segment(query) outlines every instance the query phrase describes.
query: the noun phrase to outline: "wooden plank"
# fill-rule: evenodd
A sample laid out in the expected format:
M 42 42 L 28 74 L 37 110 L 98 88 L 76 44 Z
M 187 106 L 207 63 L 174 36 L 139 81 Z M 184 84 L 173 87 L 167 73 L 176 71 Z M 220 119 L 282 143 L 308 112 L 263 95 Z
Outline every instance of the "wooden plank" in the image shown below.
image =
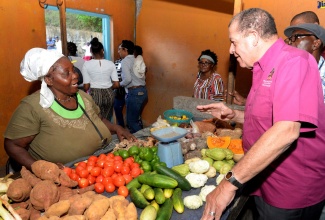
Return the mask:
M 57 5 L 59 9 L 60 17 L 60 25 L 61 35 L 62 53 L 66 56 L 68 56 L 67 43 L 67 38 L 66 21 L 66 4 L 65 0 L 57 0 Z

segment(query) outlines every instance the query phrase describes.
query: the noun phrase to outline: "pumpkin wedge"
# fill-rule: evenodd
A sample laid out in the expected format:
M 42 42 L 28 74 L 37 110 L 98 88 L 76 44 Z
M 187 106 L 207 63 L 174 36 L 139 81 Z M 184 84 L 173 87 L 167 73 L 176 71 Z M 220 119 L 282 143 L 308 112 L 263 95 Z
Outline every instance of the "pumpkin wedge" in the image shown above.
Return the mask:
M 224 137 L 214 137 L 211 136 L 207 137 L 207 145 L 209 149 L 216 148 L 228 148 L 229 145 L 231 140 L 231 137 L 228 136 Z

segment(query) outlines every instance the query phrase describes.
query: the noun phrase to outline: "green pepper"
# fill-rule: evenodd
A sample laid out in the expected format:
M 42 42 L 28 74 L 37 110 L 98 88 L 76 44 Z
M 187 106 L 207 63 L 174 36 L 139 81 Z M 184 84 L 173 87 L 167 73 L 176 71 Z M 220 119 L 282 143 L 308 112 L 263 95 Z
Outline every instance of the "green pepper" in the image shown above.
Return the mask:
M 142 161 L 141 164 L 141 168 L 142 168 L 144 172 L 151 172 L 152 170 L 152 166 L 151 168 L 150 162 L 146 161 Z
M 145 161 L 149 161 L 149 162 L 153 159 L 153 155 L 154 157 L 152 150 L 151 152 L 150 148 L 146 148 L 142 150 L 139 155 L 141 159 Z
M 156 170 L 156 166 L 160 165 L 163 166 L 167 167 L 166 163 L 161 161 L 159 162 L 158 162 L 154 164 L 153 165 L 153 170 L 157 171 Z
M 114 151 L 116 152 L 113 152 L 114 156 L 119 156 L 119 152 L 118 151 Z
M 152 160 L 151 160 L 150 164 L 153 166 L 155 163 L 160 162 L 160 158 L 156 155 L 154 155 Z
M 139 154 L 139 150 L 138 146 L 132 146 L 132 147 L 128 149 L 128 150 L 129 155 L 133 155 L 131 156 L 138 155 Z
M 156 156 L 158 152 L 158 147 L 156 146 L 155 146 L 151 148 L 152 151 Z

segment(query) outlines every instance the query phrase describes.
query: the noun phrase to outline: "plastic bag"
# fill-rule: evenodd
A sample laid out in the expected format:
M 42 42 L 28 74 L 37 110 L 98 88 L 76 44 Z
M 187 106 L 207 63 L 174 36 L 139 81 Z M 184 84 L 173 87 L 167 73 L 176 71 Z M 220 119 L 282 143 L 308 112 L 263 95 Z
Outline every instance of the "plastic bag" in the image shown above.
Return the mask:
M 198 133 L 200 133 L 198 126 L 193 122 L 193 119 L 192 121 L 191 119 L 190 124 L 192 128 L 192 132 L 193 134 Z
M 170 125 L 166 120 L 161 118 L 160 114 L 159 117 L 158 116 L 157 121 L 152 124 L 152 128 L 150 130 L 152 131 L 167 127 L 171 126 Z

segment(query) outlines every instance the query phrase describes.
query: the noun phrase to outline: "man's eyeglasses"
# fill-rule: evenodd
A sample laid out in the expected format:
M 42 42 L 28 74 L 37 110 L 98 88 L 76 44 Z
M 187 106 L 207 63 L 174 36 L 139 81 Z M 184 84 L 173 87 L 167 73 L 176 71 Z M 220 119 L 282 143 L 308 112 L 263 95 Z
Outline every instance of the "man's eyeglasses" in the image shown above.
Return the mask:
M 200 62 L 202 61 L 198 62 L 199 65 L 206 66 L 213 64 L 212 62 Z
M 313 36 L 317 39 L 320 39 L 314 34 L 295 34 L 291 36 L 286 39 L 285 40 L 286 43 L 289 44 L 293 43 L 294 42 L 298 39 L 303 38 L 307 36 Z

